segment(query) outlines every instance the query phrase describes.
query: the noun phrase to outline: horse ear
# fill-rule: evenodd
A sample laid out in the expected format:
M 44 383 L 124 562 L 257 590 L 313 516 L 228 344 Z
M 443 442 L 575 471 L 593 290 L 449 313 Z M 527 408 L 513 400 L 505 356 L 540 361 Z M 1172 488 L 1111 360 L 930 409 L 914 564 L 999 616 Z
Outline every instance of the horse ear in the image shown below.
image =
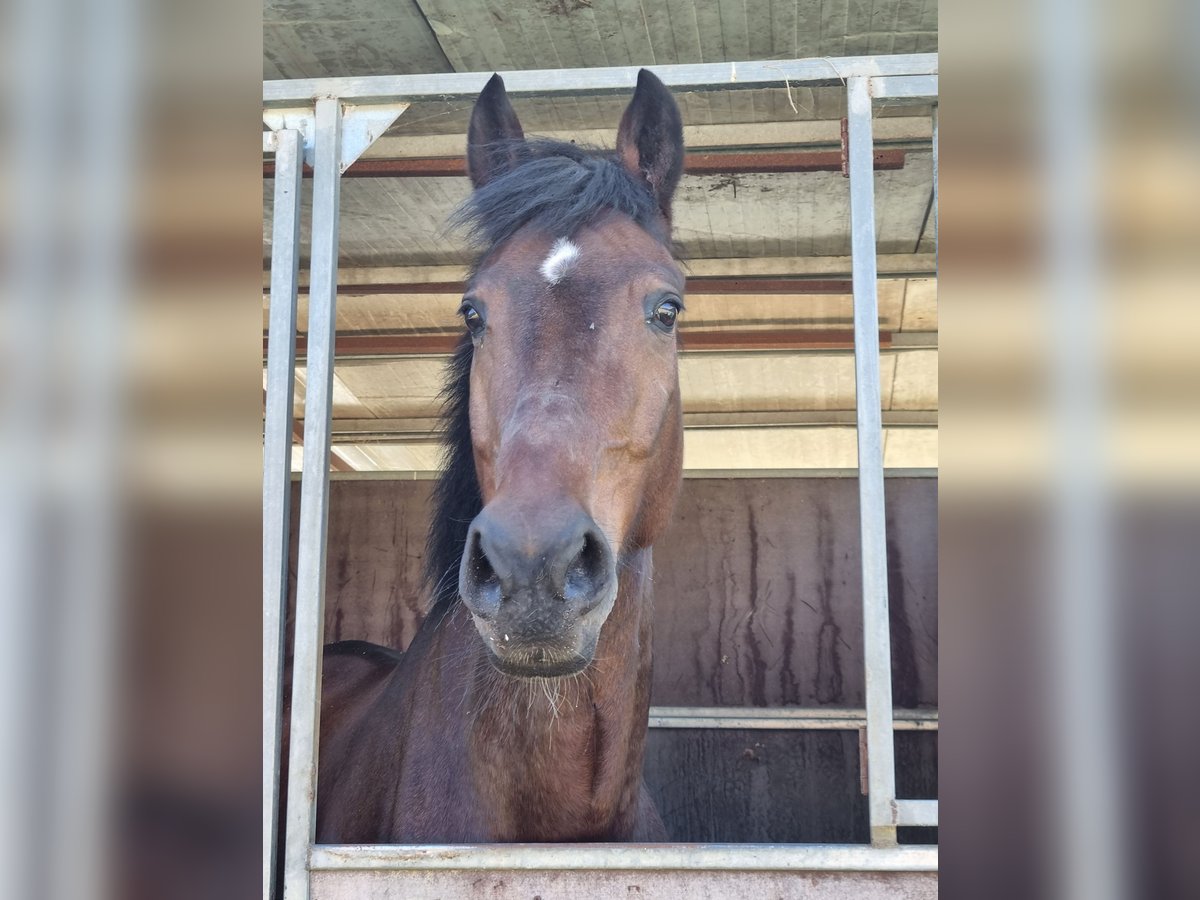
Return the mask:
M 683 170 L 684 152 L 681 116 L 674 98 L 661 80 L 647 69 L 639 71 L 635 92 L 621 119 L 616 144 L 617 155 L 624 166 L 647 183 L 665 216 L 670 219 L 671 200 Z
M 512 169 L 518 161 L 518 147 L 516 143 L 524 140 L 523 130 L 507 95 L 503 80 L 499 74 L 493 74 L 477 99 L 472 112 L 468 134 L 467 168 L 473 185 L 477 188 Z

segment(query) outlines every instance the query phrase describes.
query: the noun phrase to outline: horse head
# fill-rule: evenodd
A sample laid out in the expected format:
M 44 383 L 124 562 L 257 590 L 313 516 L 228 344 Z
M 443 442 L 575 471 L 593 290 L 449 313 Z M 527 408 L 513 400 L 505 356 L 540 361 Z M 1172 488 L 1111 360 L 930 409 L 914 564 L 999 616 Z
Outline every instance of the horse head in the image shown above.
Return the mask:
M 618 594 L 618 573 L 628 556 L 650 546 L 667 524 L 681 477 L 683 434 L 678 375 L 676 321 L 683 308 L 684 277 L 670 250 L 671 199 L 683 169 L 682 125 L 676 102 L 659 79 L 644 69 L 619 125 L 615 153 L 600 153 L 557 142 L 526 140 L 501 78 L 493 75 L 475 104 L 470 123 L 467 160 L 474 190 L 460 216 L 485 248 L 469 279 L 460 309 L 469 339 L 469 437 L 482 508 L 466 530 L 457 587 L 496 668 L 509 675 L 546 677 L 572 674 L 588 667 Z

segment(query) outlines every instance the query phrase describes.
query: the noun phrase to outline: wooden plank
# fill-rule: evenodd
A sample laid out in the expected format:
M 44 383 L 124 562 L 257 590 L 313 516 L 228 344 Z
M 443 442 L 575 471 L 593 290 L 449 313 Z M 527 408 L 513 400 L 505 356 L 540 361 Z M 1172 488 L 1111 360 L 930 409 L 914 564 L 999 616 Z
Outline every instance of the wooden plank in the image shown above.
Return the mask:
M 859 706 L 863 702 L 862 641 L 856 483 L 852 480 L 813 479 L 786 482 L 744 480 L 685 482 L 671 528 L 655 547 L 655 621 L 669 631 L 655 643 L 655 676 L 651 702 L 661 705 Z M 897 706 L 911 708 L 937 704 L 937 620 L 936 481 L 892 479 L 886 481 L 889 584 L 891 595 L 894 694 Z

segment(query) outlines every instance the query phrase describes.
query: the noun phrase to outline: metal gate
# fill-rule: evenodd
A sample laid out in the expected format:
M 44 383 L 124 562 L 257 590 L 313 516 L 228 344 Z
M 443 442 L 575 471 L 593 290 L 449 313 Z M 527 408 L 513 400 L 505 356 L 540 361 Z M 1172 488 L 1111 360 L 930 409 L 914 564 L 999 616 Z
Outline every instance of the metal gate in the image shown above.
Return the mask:
M 313 170 L 308 340 L 288 785 L 283 860 L 285 900 L 308 900 L 313 872 L 337 870 L 462 869 L 481 870 L 719 870 L 928 872 L 937 870 L 937 847 L 896 845 L 896 827 L 937 825 L 938 801 L 896 798 L 888 602 L 874 202 L 872 117 L 874 100 L 933 100 L 933 217 L 937 223 L 937 55 L 913 55 L 658 66 L 649 67 L 670 87 L 683 91 L 800 86 L 845 86 L 847 97 L 859 493 L 862 561 L 868 805 L 872 839 L 871 845 L 421 845 L 327 846 L 314 844 L 338 247 L 340 174 L 417 99 L 475 98 L 491 73 L 463 73 L 264 82 L 264 152 L 274 153 L 275 165 L 263 485 L 264 661 L 264 898 L 272 895 L 278 830 L 282 668 L 288 581 L 289 499 L 302 170 L 306 162 Z M 504 72 L 508 94 L 569 95 L 626 94 L 634 87 L 639 67 Z

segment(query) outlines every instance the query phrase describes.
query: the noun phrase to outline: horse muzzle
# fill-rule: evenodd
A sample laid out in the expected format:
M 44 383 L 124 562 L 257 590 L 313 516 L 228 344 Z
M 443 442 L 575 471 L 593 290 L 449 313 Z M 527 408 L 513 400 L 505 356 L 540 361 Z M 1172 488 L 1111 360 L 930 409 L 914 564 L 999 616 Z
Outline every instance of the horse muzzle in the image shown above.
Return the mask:
M 576 673 L 591 663 L 601 628 L 616 598 L 616 560 L 605 536 L 593 520 L 577 505 L 561 506 L 557 514 L 547 513 L 544 505 L 537 516 L 523 516 L 501 504 L 489 504 L 471 524 L 460 569 L 460 595 L 471 613 L 494 665 L 505 674 L 527 677 L 549 677 Z

